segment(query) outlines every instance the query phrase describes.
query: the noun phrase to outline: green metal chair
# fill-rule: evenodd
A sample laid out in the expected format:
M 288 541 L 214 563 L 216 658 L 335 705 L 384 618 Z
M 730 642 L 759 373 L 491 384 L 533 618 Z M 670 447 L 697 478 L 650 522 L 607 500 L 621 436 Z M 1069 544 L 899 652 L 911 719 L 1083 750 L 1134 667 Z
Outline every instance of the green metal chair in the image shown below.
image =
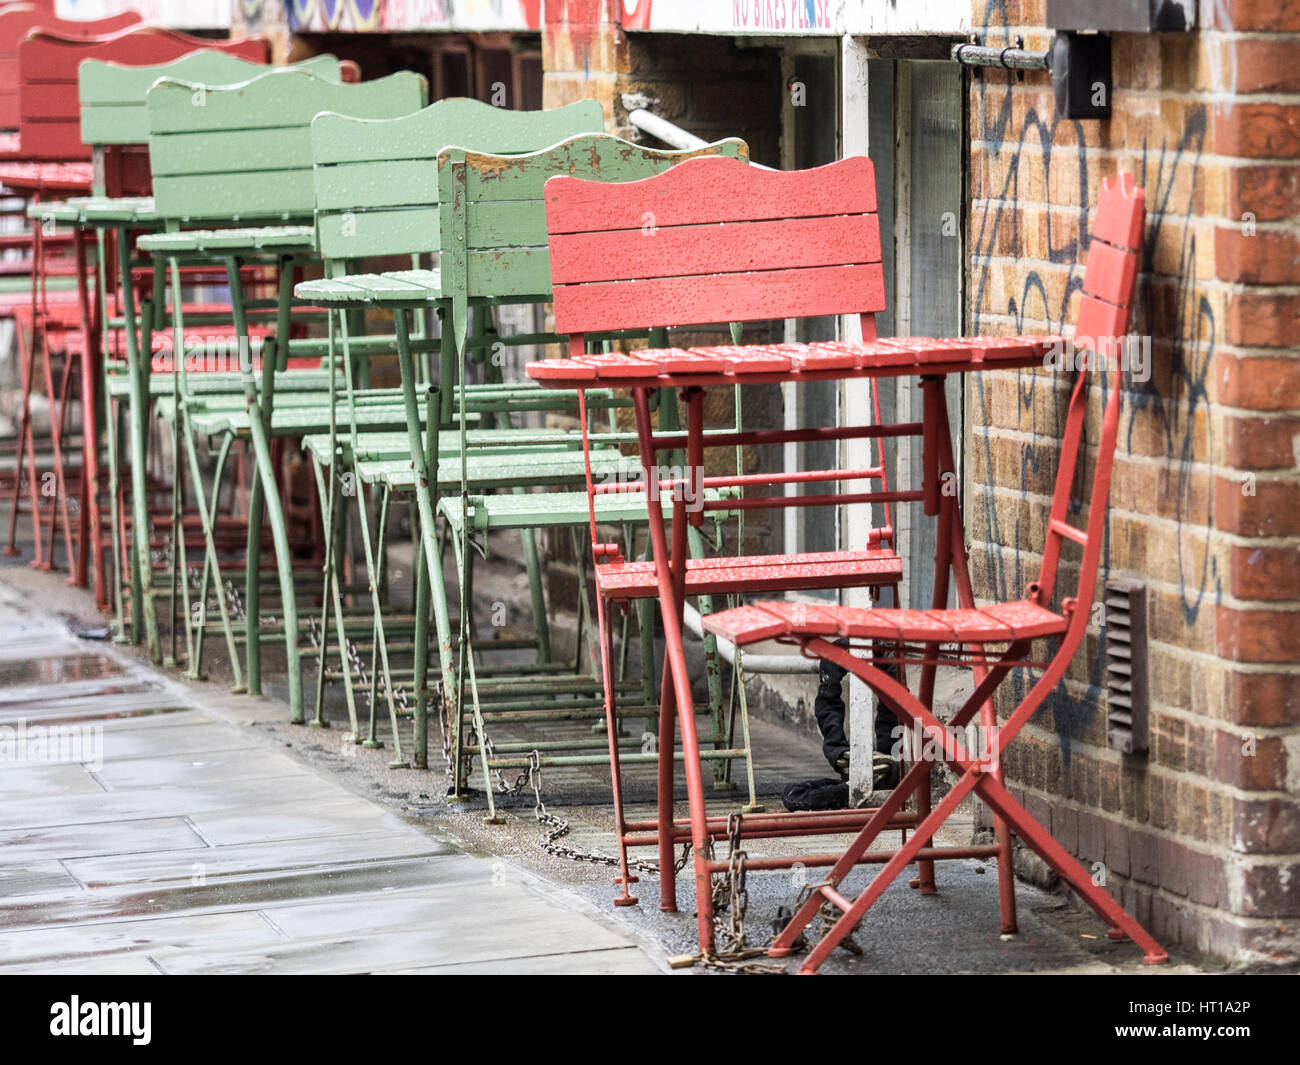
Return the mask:
M 104 377 L 97 395 L 105 397 L 109 479 L 111 556 L 114 561 L 111 599 L 117 616 L 119 637 L 126 632 L 120 561 L 126 536 L 122 521 L 119 470 L 120 437 L 113 411 L 118 407 L 129 419 L 130 367 L 120 357 L 120 339 L 128 324 L 118 297 L 140 260 L 122 256 L 119 236 L 125 236 L 128 249 L 132 233 L 158 228 L 162 224 L 150 195 L 123 195 L 149 183 L 147 92 L 159 78 L 174 78 L 211 87 L 243 83 L 271 69 L 267 66 L 211 50 L 201 50 L 168 63 L 145 66 L 128 66 L 96 60 L 84 61 L 79 70 L 79 90 L 82 139 L 92 147 L 96 185 L 92 196 L 43 206 L 42 219 L 95 231 L 99 282 L 96 308 L 101 328 Z M 326 81 L 340 82 L 341 66 L 336 56 L 320 55 L 289 66 Z M 131 597 L 132 633 L 139 640 L 144 618 L 143 597 L 135 578 Z M 211 537 L 201 483 L 194 485 L 204 537 Z M 214 324 L 229 316 L 190 315 L 188 325 Z M 149 386 L 170 393 L 166 375 L 156 373 Z M 116 262 L 116 277 L 104 272 Z M 238 385 L 227 375 L 227 389 Z M 127 570 L 134 572 L 135 551 Z M 97 560 L 104 554 L 97 544 Z M 93 506 L 98 493 L 91 493 Z
M 146 95 L 154 207 L 166 231 L 145 235 L 136 245 L 154 259 L 154 314 L 161 319 L 167 276 L 171 277 L 173 330 L 183 336 L 180 269 L 189 264 L 219 264 L 225 268 L 236 335 L 245 346 L 240 354 L 246 437 L 257 464 L 249 501 L 245 591 L 246 689 L 251 693 L 261 692 L 261 547 L 263 507 L 273 543 L 288 667 L 288 691 L 293 721 L 304 721 L 298 617 L 291 550 L 269 445 L 276 396 L 277 362 L 289 357 L 294 269 L 316 259 L 310 122 L 322 110 L 369 118 L 385 118 L 415 112 L 426 104 L 426 79 L 407 71 L 374 81 L 351 85 L 328 82 L 301 71 L 277 70 L 241 85 L 215 87 L 170 79 L 159 80 Z M 265 265 L 276 279 L 274 342 L 264 354 L 259 381 L 245 352 L 250 351 L 249 312 L 255 305 L 244 290 L 241 270 L 248 265 Z M 202 407 L 202 399 L 187 394 L 185 373 L 178 372 L 176 398 L 182 420 Z M 142 483 L 143 427 L 133 418 L 132 478 Z M 151 324 L 146 315 L 138 340 L 127 330 L 129 357 L 138 363 L 140 350 L 147 350 Z M 139 492 L 133 498 L 136 552 L 147 535 Z M 143 388 L 136 384 L 132 408 L 143 409 Z M 147 579 L 141 593 L 147 604 L 152 595 Z M 234 427 L 223 430 L 225 436 L 240 432 Z
M 358 501 L 377 470 L 368 468 L 366 480 L 357 480 L 353 464 L 359 456 L 373 462 L 398 462 L 409 450 L 400 434 L 363 431 L 354 416 L 354 372 L 363 377 L 367 362 L 356 355 L 394 349 L 397 338 L 364 334 L 356 270 L 365 259 L 408 255 L 417 271 L 439 248 L 440 209 L 434 197 L 438 151 L 445 145 L 470 139 L 503 152 L 520 152 L 552 144 L 574 133 L 603 129 L 601 106 L 590 99 L 549 111 L 516 113 L 466 98 L 439 101 L 415 115 L 375 123 L 326 113 L 313 122 L 318 237 L 329 278 L 298 287 L 311 301 L 338 309 L 338 333 L 346 350 L 348 434 L 340 439 L 336 422 L 326 434 L 305 438 L 325 501 L 325 528 L 338 530 L 351 528 L 343 512 L 348 495 L 339 493 L 340 478 L 332 476 L 326 486 L 322 470 L 342 470 L 345 483 L 356 485 Z M 357 658 L 341 604 L 335 537 L 328 538 L 324 604 L 337 603 L 335 624 L 341 675 L 345 681 L 354 735 L 360 742 L 348 658 Z M 397 671 L 388 661 L 391 640 L 403 619 L 385 618 L 377 596 L 373 604 L 371 676 L 383 675 L 383 690 L 397 735 L 394 676 Z M 567 481 L 582 472 L 571 438 L 559 445 L 568 457 L 551 456 L 533 474 Z M 383 585 L 383 556 L 375 554 L 366 520 L 359 524 L 369 588 Z M 541 576 L 531 535 L 525 548 L 533 597 L 540 602 Z M 322 641 L 315 723 L 323 723 L 323 703 L 329 641 Z M 414 335 L 405 340 L 411 355 L 442 350 L 440 339 Z M 425 712 L 422 698 L 417 720 L 416 765 L 426 765 Z M 554 453 L 558 433 L 537 438 L 534 451 Z M 475 446 L 491 447 L 493 433 L 473 432 Z M 448 461 L 442 487 L 453 487 L 447 478 L 461 473 Z M 495 462 L 481 465 L 483 477 L 500 474 Z M 376 743 L 373 697 L 368 743 Z M 548 643 L 543 619 L 538 642 L 545 653 Z M 438 416 L 451 417 L 450 392 Z M 445 612 L 445 596 L 439 591 L 434 597 L 438 610 Z M 441 615 L 438 630 L 448 633 L 450 621 Z M 335 463 L 335 450 L 345 450 L 345 462 Z M 450 656 L 450 642 L 439 646 L 442 657 Z M 324 636 L 328 622 L 323 613 L 318 632 Z M 499 404 L 509 400 L 505 389 L 497 394 Z M 441 361 L 449 367 L 453 357 L 449 350 Z M 423 385 L 425 374 L 417 366 L 417 380 Z M 427 641 L 427 628 L 420 628 L 421 643 Z M 420 276 L 435 277 L 427 268 Z
M 487 781 L 504 766 L 528 766 L 529 754 L 493 759 L 475 670 L 470 597 L 470 537 L 475 531 L 508 528 L 530 533 L 539 526 L 584 528 L 589 517 L 585 492 L 495 496 L 469 470 L 473 449 L 469 419 L 477 406 L 492 403 L 494 389 L 510 389 L 512 405 L 537 395 L 523 385 L 469 386 L 465 372 L 470 307 L 546 302 L 551 294 L 542 191 L 547 177 L 578 173 L 601 180 L 634 180 L 658 173 L 681 160 L 701 154 L 748 155 L 742 141 L 722 142 L 694 152 L 655 152 L 603 134 L 584 134 L 542 151 L 520 156 L 499 156 L 458 148 L 441 150 L 437 160 L 439 269 L 346 276 L 297 286 L 296 294 L 317 304 L 391 310 L 396 326 L 404 395 L 409 415 L 405 454 L 356 462 L 357 476 L 383 485 L 386 490 L 415 496 L 423 571 L 429 575 L 438 637 L 447 744 L 456 795 L 463 794 L 467 773 L 462 691 L 467 687 L 476 742 L 469 753 L 478 755 Z M 440 412 L 421 412 L 406 321 L 407 313 L 436 307 L 451 319 L 442 352 L 440 381 L 457 385 L 440 390 Z M 457 555 L 461 612 L 458 656 L 452 653 L 449 612 L 442 602 L 441 555 L 435 531 L 435 508 L 445 519 Z M 583 694 L 583 684 L 560 692 L 552 674 L 531 680 L 555 716 L 599 718 L 600 699 L 587 706 L 558 704 L 555 699 Z M 443 428 L 460 435 L 451 452 L 461 464 L 460 492 L 434 499 L 445 480 Z M 428 737 L 421 724 L 428 700 L 419 653 L 415 662 L 417 762 Z M 609 496 L 607 519 L 635 523 L 644 519 L 644 502 Z M 566 758 L 568 764 L 604 761 L 604 755 L 582 754 Z M 525 429 L 517 439 L 531 449 L 537 440 Z M 554 340 L 549 335 L 519 338 L 529 343 Z M 627 436 L 612 434 L 605 443 L 622 443 Z M 439 457 L 437 477 L 429 474 L 435 455 Z M 567 757 L 553 751 L 547 758 L 557 763 Z M 600 689 L 594 674 L 589 683 L 593 695 Z M 534 603 L 534 614 L 544 616 L 544 604 Z M 510 432 L 504 431 L 493 442 L 508 442 Z M 502 721 L 515 711 L 499 710 Z

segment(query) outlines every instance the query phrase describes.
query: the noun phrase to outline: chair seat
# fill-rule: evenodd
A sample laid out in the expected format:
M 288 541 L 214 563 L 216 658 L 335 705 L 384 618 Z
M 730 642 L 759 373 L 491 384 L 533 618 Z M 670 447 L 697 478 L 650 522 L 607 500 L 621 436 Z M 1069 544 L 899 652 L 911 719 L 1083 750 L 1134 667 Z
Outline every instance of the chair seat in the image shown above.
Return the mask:
M 539 493 L 468 496 L 468 504 L 459 496 L 446 497 L 439 501 L 439 510 L 452 528 L 459 530 L 467 524 L 477 530 L 509 530 L 550 527 L 585 526 L 589 521 L 589 501 L 586 491 L 556 491 Z M 643 493 L 610 493 L 595 496 L 595 515 L 598 523 L 614 525 L 632 522 L 643 523 L 647 520 L 647 506 Z M 706 499 L 720 500 L 723 495 L 714 489 L 706 489 Z M 711 520 L 720 521 L 727 516 L 725 512 L 710 512 Z
M 881 640 L 973 644 L 997 643 L 1059 635 L 1067 629 L 1068 619 L 1025 599 L 972 609 L 915 610 L 886 608 L 870 609 L 788 602 L 760 602 L 706 616 L 702 623 L 706 629 L 741 646 L 781 636 L 831 636 Z
M 585 460 L 582 453 L 569 450 L 521 452 L 510 456 L 492 455 L 469 455 L 465 463 L 465 473 L 469 488 L 481 491 L 485 489 L 573 484 L 581 483 L 585 476 Z M 357 462 L 357 475 L 366 483 L 382 483 L 393 489 L 413 491 L 415 487 L 415 474 L 409 455 L 405 458 Z M 632 477 L 639 471 L 639 461 L 624 457 L 617 449 L 596 450 L 591 453 L 592 472 L 598 477 Z M 438 467 L 439 489 L 457 488 L 461 485 L 462 463 L 459 453 L 440 452 Z
M 303 282 L 295 286 L 295 298 L 333 306 L 347 306 L 389 304 L 425 304 L 440 299 L 442 295 L 440 270 L 421 269 L 378 273 L 350 275 Z
M 466 444 L 472 454 L 513 454 L 527 451 L 576 451 L 582 444 L 577 433 L 557 428 L 524 430 L 508 429 L 468 430 Z M 409 455 L 409 434 L 405 431 L 359 432 L 355 441 L 350 438 L 350 425 L 342 425 L 336 443 L 351 452 L 356 462 L 396 458 Z M 327 434 L 312 434 L 303 437 L 301 444 L 304 450 L 318 454 L 327 466 L 331 461 L 331 437 Z M 438 438 L 440 452 L 459 454 L 460 434 L 458 428 L 444 428 Z
M 697 378 L 703 384 L 739 383 L 746 378 L 761 380 L 766 376 L 891 367 L 912 373 L 930 366 L 960 366 L 1041 361 L 1063 338 L 1057 337 L 989 337 L 943 338 L 906 337 L 863 341 L 844 341 L 638 350 L 619 354 L 600 353 L 548 359 L 527 364 L 526 373 L 545 385 L 576 387 L 587 381 L 641 387 L 662 377 L 674 379 Z
M 139 238 L 137 245 L 142 251 L 157 254 L 192 254 L 214 252 L 230 254 L 248 250 L 256 251 L 265 250 L 285 251 L 292 250 L 313 250 L 315 245 L 315 232 L 312 226 L 281 225 L 279 226 L 247 227 L 211 230 L 200 229 L 148 234 Z
M 902 580 L 902 561 L 892 550 L 887 548 L 872 548 L 863 550 L 822 552 L 797 555 L 752 556 L 736 558 L 713 557 L 687 560 L 686 594 L 691 596 L 758 591 L 770 592 L 887 585 Z M 617 601 L 656 597 L 659 590 L 653 561 L 612 561 L 596 567 L 597 586 L 604 597 Z
M 28 216 L 32 218 L 47 218 L 56 223 L 79 225 L 130 223 L 137 226 L 149 226 L 159 224 L 161 220 L 155 209 L 153 197 L 122 197 L 91 196 L 87 197 L 72 197 L 62 201 L 46 201 L 29 205 L 27 209 Z

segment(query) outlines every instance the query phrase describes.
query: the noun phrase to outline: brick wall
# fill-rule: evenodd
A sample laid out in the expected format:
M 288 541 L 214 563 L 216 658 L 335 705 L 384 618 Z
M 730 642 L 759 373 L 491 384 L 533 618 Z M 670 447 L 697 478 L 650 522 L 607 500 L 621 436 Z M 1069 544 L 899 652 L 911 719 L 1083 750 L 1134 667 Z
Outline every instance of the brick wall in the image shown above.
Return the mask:
M 989 72 L 971 81 L 970 319 L 974 333 L 1070 330 L 1086 253 L 1087 218 L 1104 177 L 1129 169 L 1148 193 L 1145 260 L 1134 332 L 1152 337 L 1151 380 L 1127 380 L 1101 577 L 1128 575 L 1148 581 L 1151 746 L 1148 758 L 1127 758 L 1107 748 L 1100 630 L 1093 634 L 1055 697 L 1007 751 L 1005 766 L 1014 789 L 1072 853 L 1105 873 L 1111 891 L 1162 941 L 1239 960 L 1295 956 L 1299 945 L 1300 901 L 1300 353 L 1294 337 L 1300 308 L 1300 7 L 1261 0 L 1204 4 L 1197 33 L 1113 36 L 1114 117 L 1108 122 L 1058 120 L 1047 76 Z M 1070 380 L 1039 371 L 985 375 L 969 384 L 968 532 L 979 596 L 1019 596 L 1037 571 Z M 976 1 L 974 22 L 995 46 L 1023 33 L 1028 48 L 1046 48 L 1044 0 Z M 1031 677 L 1021 676 L 1011 696 L 1024 694 Z

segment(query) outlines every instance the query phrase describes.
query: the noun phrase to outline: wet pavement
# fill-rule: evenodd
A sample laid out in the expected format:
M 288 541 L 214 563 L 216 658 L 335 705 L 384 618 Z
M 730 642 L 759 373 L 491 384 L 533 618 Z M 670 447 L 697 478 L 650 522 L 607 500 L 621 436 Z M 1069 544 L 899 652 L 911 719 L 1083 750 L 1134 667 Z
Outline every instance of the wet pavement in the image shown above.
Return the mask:
M 280 717 L 283 708 L 269 700 L 230 696 L 214 686 L 182 687 L 110 645 L 79 640 L 10 583 L 0 583 L 0 973 L 455 972 L 650 973 L 662 970 L 661 959 L 581 897 L 517 867 L 469 853 L 385 805 L 361 796 L 294 754 L 260 722 Z M 39 575 L 49 588 L 62 578 Z M 21 586 L 38 579 L 22 573 Z
M 448 776 L 440 764 L 425 772 L 390 767 L 394 743 L 381 714 L 382 750 L 366 750 L 352 741 L 339 691 L 326 703 L 330 729 L 291 726 L 274 667 L 265 699 L 230 694 L 219 682 L 189 683 L 144 666 L 141 649 L 79 639 L 70 634 L 103 625 L 84 593 L 69 591 L 59 575 L 33 573 L 24 566 L 0 567 L 0 725 L 35 727 L 72 728 L 62 742 L 83 745 L 58 761 L 0 759 L 0 972 L 377 972 L 644 973 L 668 971 L 667 959 L 696 950 L 692 876 L 678 878 L 678 912 L 660 912 L 656 877 L 642 874 L 636 907 L 614 908 L 613 870 L 599 861 L 575 861 L 545 853 L 530 789 L 496 799 L 505 823 L 487 825 L 482 791 L 462 805 L 446 802 Z M 922 897 L 901 878 L 888 888 L 854 938 L 860 953 L 838 952 L 822 968 L 826 973 L 1160 973 L 1201 971 L 1191 958 L 1151 970 L 1130 943 L 1108 941 L 1102 924 L 1061 895 L 1018 882 L 1019 935 L 1000 937 L 996 866 L 990 861 L 958 860 L 938 865 L 939 893 Z M 615 837 L 605 766 L 571 766 L 545 771 L 541 789 L 548 808 L 572 825 L 564 843 L 596 856 L 613 854 Z M 787 723 L 758 715 L 751 720 L 757 798 L 775 810 L 786 781 L 826 775 L 815 738 Z M 749 873 L 745 928 L 749 944 L 766 943 L 780 907 L 791 907 L 818 868 Z M 654 768 L 637 765 L 626 773 L 629 818 L 653 818 Z M 842 850 L 847 835 L 805 841 L 749 841 L 750 857 Z M 974 811 L 963 806 L 938 837 L 940 846 L 971 843 Z M 711 813 L 733 812 L 747 797 L 743 789 L 711 792 Z M 551 723 L 545 738 L 592 736 L 591 722 Z M 503 727 L 502 740 L 537 742 L 539 725 Z M 860 868 L 844 885 L 856 895 L 873 870 Z M 684 788 L 678 787 L 677 815 L 686 815 Z M 403 744 L 410 744 L 410 719 L 402 718 Z

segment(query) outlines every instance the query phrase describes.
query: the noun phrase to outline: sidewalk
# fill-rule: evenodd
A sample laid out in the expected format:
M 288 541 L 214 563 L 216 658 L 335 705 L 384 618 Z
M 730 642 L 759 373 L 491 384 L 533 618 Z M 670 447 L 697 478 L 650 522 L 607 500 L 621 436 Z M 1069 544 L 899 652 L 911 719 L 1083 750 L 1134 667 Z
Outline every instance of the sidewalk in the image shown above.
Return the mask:
M 591 904 L 504 861 L 473 856 L 297 759 L 250 725 L 276 705 L 206 689 L 201 708 L 191 692 L 102 642 L 79 640 L 13 588 L 0 583 L 0 973 L 222 973 L 239 972 L 654 973 L 664 965 Z

